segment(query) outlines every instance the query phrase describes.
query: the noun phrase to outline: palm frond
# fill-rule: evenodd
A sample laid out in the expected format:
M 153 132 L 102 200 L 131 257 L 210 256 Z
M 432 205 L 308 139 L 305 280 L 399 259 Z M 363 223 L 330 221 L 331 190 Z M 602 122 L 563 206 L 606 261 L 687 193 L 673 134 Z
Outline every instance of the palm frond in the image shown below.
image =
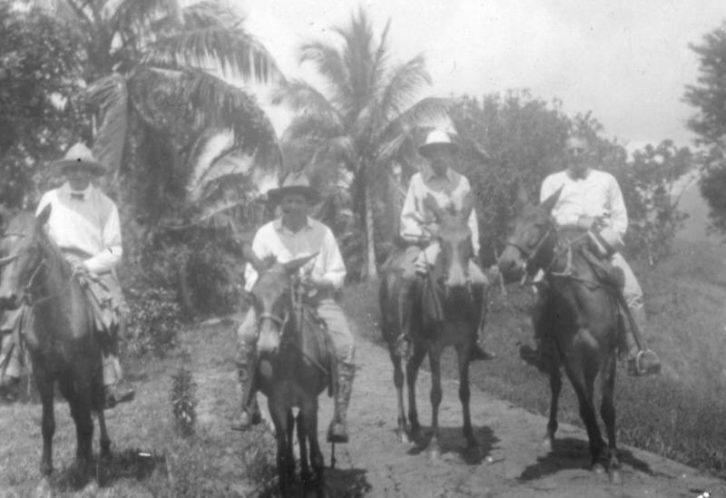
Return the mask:
M 272 100 L 273 104 L 280 104 L 284 103 L 288 105 L 295 111 L 301 114 L 314 114 L 319 115 L 329 120 L 334 121 L 342 125 L 338 111 L 331 101 L 326 98 L 320 91 L 309 83 L 298 79 L 296 79 L 279 84 L 273 93 Z
M 383 91 L 381 102 L 382 112 L 388 121 L 392 119 L 410 106 L 416 95 L 424 85 L 430 85 L 432 81 L 430 75 L 426 69 L 424 57 L 420 55 L 405 63 L 398 65 L 391 73 L 390 79 Z
M 226 76 L 261 82 L 266 82 L 273 79 L 282 79 L 282 75 L 274 59 L 267 49 L 254 37 L 242 28 L 241 20 L 215 7 L 213 2 L 203 2 L 188 7 L 182 11 L 183 19 L 183 28 L 168 36 L 162 37 L 148 47 L 141 63 L 178 69 L 189 67 L 201 69 L 218 69 Z
M 98 109 L 100 117 L 100 124 L 94 140 L 93 150 L 96 157 L 114 173 L 118 172 L 122 163 L 128 125 L 129 97 L 125 78 L 116 72 L 94 82 L 87 90 L 87 100 L 89 104 Z
M 108 20 L 107 25 L 116 33 L 138 33 L 150 28 L 161 19 L 180 19 L 180 6 L 178 0 L 121 0 L 114 2 L 103 2 L 101 9 Z
M 409 133 L 413 128 L 440 125 L 443 121 L 450 122 L 448 111 L 453 103 L 451 99 L 431 97 L 420 100 L 399 114 L 395 119 L 391 120 L 385 128 L 379 134 L 382 140 L 397 134 L 404 133 Z
M 282 141 L 285 142 L 302 138 L 312 138 L 323 139 L 338 136 L 344 132 L 343 128 L 337 120 L 330 119 L 325 115 L 306 113 L 295 117 L 288 126 L 283 134 Z
M 330 89 L 334 94 L 333 99 L 345 100 L 350 92 L 347 83 L 349 78 L 348 69 L 345 65 L 339 49 L 327 43 L 314 41 L 302 44 L 299 50 L 299 64 L 310 62 L 321 76 L 325 79 Z

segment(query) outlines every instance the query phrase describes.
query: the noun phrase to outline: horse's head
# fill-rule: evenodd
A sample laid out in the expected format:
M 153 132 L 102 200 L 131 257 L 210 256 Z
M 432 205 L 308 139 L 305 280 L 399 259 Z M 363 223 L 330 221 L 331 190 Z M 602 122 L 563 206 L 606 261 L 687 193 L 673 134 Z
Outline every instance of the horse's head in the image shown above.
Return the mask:
M 501 272 L 508 281 L 520 278 L 528 268 L 541 268 L 548 256 L 547 251 L 552 249 L 549 244 L 555 237 L 555 222 L 551 213 L 559 198 L 561 189 L 555 192 L 538 206 L 530 203 L 524 190 L 520 187 L 518 195 L 518 214 L 515 220 L 512 233 L 507 240 L 505 248 L 498 260 L 498 265 Z
M 43 242 L 45 238 L 43 228 L 51 213 L 51 208 L 49 204 L 36 218 L 30 212 L 22 212 L 12 217 L 9 221 L 0 240 L 0 296 L 0 308 L 16 309 L 20 305 L 23 297 L 31 285 L 43 262 L 44 254 Z
M 439 260 L 434 264 L 441 268 L 441 277 L 446 288 L 451 289 L 466 287 L 470 282 L 469 275 L 469 261 L 473 256 L 472 233 L 468 225 L 468 220 L 474 206 L 474 198 L 472 194 L 467 194 L 462 203 L 461 209 L 457 211 L 453 209 L 442 209 L 430 193 L 424 200 L 425 207 L 434 214 L 439 227 L 432 234 L 433 238 L 438 241 L 440 247 Z
M 283 264 L 273 259 L 264 261 L 258 259 L 249 248 L 245 252 L 248 260 L 256 270 L 259 276 L 251 291 L 252 305 L 255 309 L 257 317 L 257 328 L 258 332 L 256 350 L 260 356 L 276 354 L 279 349 L 284 330 L 291 317 L 292 309 L 291 293 L 293 288 L 294 278 L 300 268 L 318 255 L 316 254 L 302 257 Z

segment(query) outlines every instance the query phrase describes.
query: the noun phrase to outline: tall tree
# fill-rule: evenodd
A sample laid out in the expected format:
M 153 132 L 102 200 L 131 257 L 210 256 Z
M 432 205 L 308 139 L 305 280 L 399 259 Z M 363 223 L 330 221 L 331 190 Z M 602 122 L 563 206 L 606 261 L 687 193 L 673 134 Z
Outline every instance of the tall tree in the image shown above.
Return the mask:
M 705 35 L 700 45 L 692 45 L 691 49 L 697 54 L 699 61 L 699 75 L 695 84 L 686 86 L 684 100 L 696 108 L 698 113 L 688 121 L 689 128 L 698 135 L 697 144 L 707 147 L 708 153 L 704 159 L 701 180 L 701 192 L 709 204 L 711 221 L 715 227 L 723 233 L 726 233 L 726 163 L 726 20 L 720 27 Z
M 34 204 L 38 195 L 38 179 L 43 177 L 44 164 L 62 154 L 70 142 L 85 124 L 81 104 L 74 98 L 81 89 L 79 81 L 84 60 L 76 49 L 78 38 L 73 30 L 68 29 L 40 10 L 20 11 L 12 8 L 9 3 L 0 3 L 0 202 L 8 206 L 23 207 Z
M 334 27 L 332 31 L 339 37 L 339 42 L 312 41 L 301 45 L 299 63 L 311 63 L 325 84 L 319 88 L 307 81 L 297 80 L 286 82 L 277 94 L 276 102 L 286 102 L 298 113 L 285 134 L 287 140 L 304 140 L 315 150 L 310 163 L 328 165 L 333 171 L 341 165 L 353 173 L 353 198 L 360 231 L 365 235 L 365 264 L 363 275 L 373 279 L 377 276 L 374 216 L 374 181 L 387 176 L 385 172 L 393 160 L 415 154 L 415 127 L 447 117 L 445 99 L 429 98 L 419 99 L 421 89 L 432 82 L 421 55 L 402 63 L 392 63 L 388 39 L 390 20 L 378 37 L 366 12 L 362 8 L 353 14 L 348 25 Z

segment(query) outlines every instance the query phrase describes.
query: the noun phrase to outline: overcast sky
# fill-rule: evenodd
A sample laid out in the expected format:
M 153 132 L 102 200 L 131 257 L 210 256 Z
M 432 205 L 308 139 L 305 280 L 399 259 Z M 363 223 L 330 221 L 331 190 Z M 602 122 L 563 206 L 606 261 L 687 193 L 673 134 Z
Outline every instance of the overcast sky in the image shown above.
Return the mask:
M 701 42 L 705 34 L 720 26 L 726 18 L 726 0 L 417 0 L 228 0 L 229 6 L 238 7 L 247 15 L 247 27 L 264 42 L 288 76 L 304 76 L 296 62 L 296 48 L 302 41 L 330 36 L 329 27 L 347 23 L 352 12 L 361 4 L 368 12 L 379 31 L 388 19 L 392 20 L 390 38 L 394 59 L 403 61 L 423 52 L 435 84 L 426 94 L 442 96 L 457 94 L 481 95 L 513 88 L 527 88 L 536 96 L 545 99 L 560 98 L 567 113 L 591 111 L 604 124 L 606 134 L 631 147 L 671 138 L 681 145 L 689 145 L 692 138 L 684 123 L 695 110 L 681 101 L 685 85 L 696 82 L 698 60 L 688 44 Z M 272 114 L 277 127 L 284 126 L 284 114 L 277 111 Z

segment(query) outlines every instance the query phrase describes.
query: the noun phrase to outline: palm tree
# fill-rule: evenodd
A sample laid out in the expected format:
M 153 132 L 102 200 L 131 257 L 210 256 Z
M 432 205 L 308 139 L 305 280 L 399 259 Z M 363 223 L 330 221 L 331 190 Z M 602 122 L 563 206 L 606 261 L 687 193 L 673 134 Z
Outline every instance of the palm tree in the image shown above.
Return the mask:
M 373 185 L 394 159 L 415 155 L 414 132 L 418 126 L 445 118 L 448 101 L 444 99 L 431 98 L 417 99 L 420 90 L 431 83 L 422 55 L 403 63 L 391 64 L 387 39 L 390 26 L 390 20 L 378 39 L 365 11 L 361 8 L 353 14 L 348 25 L 332 29 L 340 37 L 343 45 L 318 41 L 304 43 L 300 48 L 299 63 L 311 63 L 325 82 L 324 89 L 320 90 L 309 82 L 298 80 L 283 82 L 274 101 L 287 103 L 298 113 L 284 134 L 287 140 L 305 140 L 315 151 L 312 162 L 320 162 L 337 167 L 342 164 L 354 173 L 353 187 L 356 209 L 364 215 L 359 219 L 360 230 L 365 234 L 365 275 L 370 278 L 377 277 L 373 206 Z
M 214 1 L 202 1 L 182 8 L 183 1 L 176 0 L 35 0 L 53 11 L 56 17 L 74 25 L 83 34 L 86 63 L 87 99 L 97 118 L 93 140 L 95 154 L 114 172 L 111 189 L 120 189 L 121 173 L 134 173 L 139 178 L 126 190 L 142 192 L 131 197 L 131 206 L 141 204 L 144 211 L 156 213 L 172 199 L 183 204 L 190 200 L 206 208 L 202 218 L 221 212 L 220 206 L 234 207 L 243 201 L 244 188 L 238 189 L 238 202 L 231 202 L 230 189 L 220 189 L 220 185 L 231 185 L 230 178 L 249 175 L 249 157 L 236 161 L 237 170 L 229 168 L 231 156 L 255 156 L 254 166 L 276 166 L 279 153 L 275 133 L 267 117 L 252 95 L 224 81 L 221 76 L 263 83 L 281 76 L 271 54 L 242 27 L 243 20 Z M 215 152 L 209 150 L 218 132 L 226 132 L 229 139 Z M 229 176 L 208 173 L 222 161 Z

